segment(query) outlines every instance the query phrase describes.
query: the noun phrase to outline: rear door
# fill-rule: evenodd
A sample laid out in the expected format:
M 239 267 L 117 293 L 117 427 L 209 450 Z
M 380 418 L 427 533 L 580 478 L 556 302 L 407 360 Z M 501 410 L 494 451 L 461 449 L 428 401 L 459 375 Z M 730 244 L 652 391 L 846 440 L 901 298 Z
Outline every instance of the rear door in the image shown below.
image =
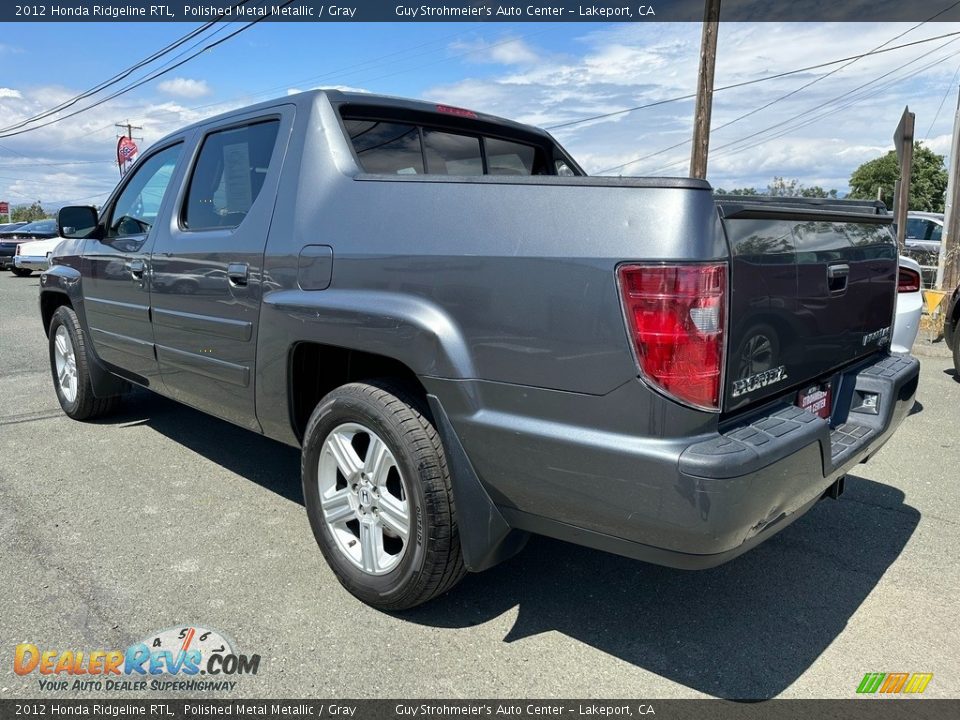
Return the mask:
M 150 258 L 152 285 L 151 306 L 158 362 L 167 392 L 178 400 L 247 427 L 260 430 L 255 418 L 254 395 L 255 351 L 260 302 L 266 280 L 263 276 L 263 256 L 272 217 L 280 171 L 293 118 L 293 106 L 284 105 L 204 130 L 171 221 L 158 236 Z
M 130 374 L 138 381 L 148 385 L 157 380 L 158 372 L 149 313 L 149 279 L 147 268 L 150 245 L 157 231 L 157 217 L 163 217 L 169 206 L 168 190 L 180 173 L 184 142 L 178 139 L 150 153 L 124 179 L 121 188 L 104 208 L 95 236 L 86 240 L 82 257 L 84 305 L 89 332 L 95 351 L 101 359 Z
M 779 394 L 828 380 L 834 370 L 886 347 L 890 342 L 897 275 L 896 245 L 887 217 L 867 214 L 829 214 L 821 211 L 803 212 L 795 208 L 787 211 L 745 210 L 723 220 L 731 250 L 731 293 L 725 404 L 727 411 Z

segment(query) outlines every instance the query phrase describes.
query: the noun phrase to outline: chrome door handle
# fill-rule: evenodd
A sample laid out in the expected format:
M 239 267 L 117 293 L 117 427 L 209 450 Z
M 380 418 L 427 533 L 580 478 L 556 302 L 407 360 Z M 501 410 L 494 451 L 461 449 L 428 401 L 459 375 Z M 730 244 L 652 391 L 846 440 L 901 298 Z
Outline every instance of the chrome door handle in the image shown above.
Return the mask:
M 230 284 L 236 287 L 245 287 L 248 283 L 249 269 L 247 263 L 229 263 L 227 270 L 227 276 Z
M 850 269 L 848 264 L 829 265 L 826 271 L 829 291 L 832 293 L 842 293 L 846 288 Z
M 134 260 L 126 263 L 126 268 L 130 273 L 133 278 L 138 280 L 142 279 L 145 271 L 145 263 L 141 260 Z

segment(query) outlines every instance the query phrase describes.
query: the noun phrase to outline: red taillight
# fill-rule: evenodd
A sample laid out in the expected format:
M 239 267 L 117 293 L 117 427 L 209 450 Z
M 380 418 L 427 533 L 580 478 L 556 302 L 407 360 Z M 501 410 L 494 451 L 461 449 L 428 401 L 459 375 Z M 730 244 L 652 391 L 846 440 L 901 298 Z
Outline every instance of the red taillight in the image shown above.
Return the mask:
M 919 273 L 909 268 L 900 267 L 898 278 L 898 293 L 913 292 L 918 292 L 921 288 L 921 277 Z
M 618 275 L 627 323 L 634 345 L 641 373 L 650 382 L 678 400 L 702 409 L 719 410 L 724 353 L 725 302 L 727 266 L 723 263 L 682 265 L 625 265 L 618 268 Z

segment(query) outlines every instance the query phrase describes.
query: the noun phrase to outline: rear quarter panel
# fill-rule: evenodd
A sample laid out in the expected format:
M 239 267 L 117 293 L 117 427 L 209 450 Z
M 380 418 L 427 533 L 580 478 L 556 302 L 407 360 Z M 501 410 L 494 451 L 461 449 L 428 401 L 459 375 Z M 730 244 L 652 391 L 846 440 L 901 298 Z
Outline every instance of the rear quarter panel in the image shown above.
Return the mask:
M 694 181 L 631 181 L 603 178 L 465 178 L 360 175 L 331 108 L 318 101 L 296 157 L 300 168 L 291 167 L 281 183 L 279 203 L 265 257 L 265 270 L 274 285 L 264 297 L 258 353 L 258 414 L 265 426 L 287 423 L 286 389 L 281 382 L 292 341 L 307 339 L 379 353 L 388 352 L 422 377 L 495 382 L 600 396 L 637 377 L 637 369 L 626 333 L 614 271 L 620 262 L 726 259 L 727 249 L 708 185 Z M 298 253 L 307 244 L 328 244 L 333 250 L 332 282 L 326 291 L 301 291 L 297 281 Z M 350 296 L 365 299 L 351 307 Z

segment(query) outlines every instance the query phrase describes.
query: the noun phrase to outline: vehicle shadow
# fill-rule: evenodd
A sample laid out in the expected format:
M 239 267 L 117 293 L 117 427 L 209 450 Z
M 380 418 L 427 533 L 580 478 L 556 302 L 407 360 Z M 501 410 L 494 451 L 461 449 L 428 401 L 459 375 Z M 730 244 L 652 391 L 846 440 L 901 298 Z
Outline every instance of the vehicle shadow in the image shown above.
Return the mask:
M 138 388 L 127 396 L 118 412 L 95 422 L 113 425 L 147 425 L 163 435 L 203 456 L 209 460 L 293 502 L 304 505 L 300 476 L 300 451 L 152 393 Z
M 776 536 L 732 562 L 710 570 L 691 572 L 659 567 L 537 536 L 518 557 L 479 575 L 470 574 L 446 596 L 396 617 L 429 627 L 462 628 L 484 624 L 516 606 L 519 614 L 503 642 L 517 642 L 541 633 L 559 632 L 610 655 L 706 694 L 729 699 L 764 699 L 774 697 L 794 683 L 837 637 L 903 549 L 920 521 L 920 512 L 905 503 L 900 489 L 848 474 L 845 494 L 837 501 L 825 500 Z M 114 425 L 144 424 L 212 461 L 300 505 L 299 451 L 139 389 L 125 403 L 123 412 L 103 421 Z M 850 667 L 851 683 L 859 669 Z M 544 657 L 544 673 L 551 661 Z
M 960 383 L 960 376 L 954 368 L 949 368 L 945 370 L 944 369 L 944 373 Z
M 534 538 L 517 558 L 481 575 L 471 575 L 444 598 L 403 614 L 410 621 L 437 627 L 464 627 L 484 623 L 517 605 L 519 614 L 504 642 L 515 642 L 544 632 L 560 632 L 622 660 L 712 696 L 731 699 L 768 699 L 792 685 L 836 638 L 903 549 L 919 522 L 920 512 L 904 503 L 904 494 L 897 489 L 850 475 L 840 501 L 825 501 L 769 541 L 722 567 L 692 573 L 654 566 L 544 538 Z M 849 668 L 853 683 L 858 668 Z

